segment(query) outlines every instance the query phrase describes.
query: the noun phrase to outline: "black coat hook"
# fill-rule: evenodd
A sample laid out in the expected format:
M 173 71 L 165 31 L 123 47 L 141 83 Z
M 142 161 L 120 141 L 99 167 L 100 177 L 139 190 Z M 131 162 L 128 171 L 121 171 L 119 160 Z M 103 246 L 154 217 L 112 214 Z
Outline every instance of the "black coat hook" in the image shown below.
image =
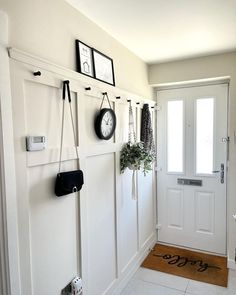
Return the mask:
M 121 97 L 119 96 L 117 96 L 116 99 L 121 99 Z
M 154 109 L 156 107 L 153 106 L 150 108 Z
M 102 92 L 102 95 L 107 95 L 107 92 Z
M 87 91 L 91 90 L 91 87 L 85 87 L 86 92 Z
M 32 74 L 35 76 L 41 76 L 41 72 L 39 71 L 35 72 Z
M 141 103 L 139 102 L 135 103 L 138 105 Z
M 127 102 L 131 102 L 131 100 L 127 100 Z

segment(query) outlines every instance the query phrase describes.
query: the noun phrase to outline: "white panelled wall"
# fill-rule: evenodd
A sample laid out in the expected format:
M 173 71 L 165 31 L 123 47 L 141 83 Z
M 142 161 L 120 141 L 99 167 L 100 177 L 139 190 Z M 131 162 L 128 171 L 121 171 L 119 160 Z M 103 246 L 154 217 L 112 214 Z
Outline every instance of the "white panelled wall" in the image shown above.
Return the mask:
M 15 168 L 14 146 L 13 134 L 12 111 L 11 90 L 10 81 L 9 57 L 6 48 L 8 41 L 8 18 L 7 14 L 0 10 L 0 294 L 20 295 L 20 286 L 18 256 L 18 243 L 17 220 L 16 195 Z
M 118 294 L 122 288 L 140 264 L 156 240 L 155 231 L 155 174 L 150 172 L 145 178 L 141 173 L 137 176 L 138 192 L 138 201 L 132 200 L 131 193 L 131 172 L 127 171 L 120 176 L 119 158 L 122 145 L 127 141 L 128 125 L 128 106 L 127 99 L 131 99 L 136 119 L 136 130 L 140 134 L 141 107 L 144 101 L 154 107 L 154 101 L 149 101 L 108 85 L 16 50 L 10 49 L 15 148 L 16 162 L 20 260 L 20 272 L 23 295 L 59 294 L 75 275 L 82 276 L 84 287 L 84 295 Z M 80 166 L 84 173 L 84 185 L 80 193 L 57 198 L 53 192 L 55 179 L 58 169 L 62 101 L 61 96 L 62 81 L 70 79 L 74 115 L 77 119 L 78 143 Z M 99 140 L 94 133 L 94 117 L 100 106 L 103 91 L 107 91 L 117 116 L 117 125 L 115 135 L 108 141 Z M 72 131 L 67 107 L 62 171 L 75 169 L 76 165 Z M 39 152 L 25 152 L 25 139 L 26 135 L 45 135 L 47 139 L 47 149 Z M 41 70 L 42 76 L 35 77 L 32 72 Z M 155 110 L 151 109 L 154 123 Z M 92 87 L 89 92 L 84 89 L 88 86 Z M 122 96 L 119 100 L 115 96 Z

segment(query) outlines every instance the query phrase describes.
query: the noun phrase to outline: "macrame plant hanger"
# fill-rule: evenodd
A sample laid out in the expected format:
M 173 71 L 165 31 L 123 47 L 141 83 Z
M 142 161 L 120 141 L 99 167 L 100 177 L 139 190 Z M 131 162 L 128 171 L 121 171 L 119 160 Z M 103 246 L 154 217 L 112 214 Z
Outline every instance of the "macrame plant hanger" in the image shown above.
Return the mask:
M 128 142 L 131 146 L 132 143 L 136 143 L 137 141 L 136 135 L 134 127 L 134 120 L 132 108 L 131 103 L 131 101 L 129 101 L 129 125 L 128 138 Z M 133 200 L 137 200 L 137 187 L 136 182 L 137 174 L 137 170 L 131 167 L 130 168 L 132 171 L 132 198 Z

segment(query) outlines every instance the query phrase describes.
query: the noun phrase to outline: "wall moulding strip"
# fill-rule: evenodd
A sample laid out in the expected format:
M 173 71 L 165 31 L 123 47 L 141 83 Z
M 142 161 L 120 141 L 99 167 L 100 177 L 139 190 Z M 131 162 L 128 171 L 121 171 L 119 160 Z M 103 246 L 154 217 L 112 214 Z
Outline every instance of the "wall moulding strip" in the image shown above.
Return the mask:
M 66 77 L 66 79 L 71 79 L 76 80 L 76 82 L 80 84 L 80 86 L 86 94 L 86 95 L 90 95 L 94 93 L 94 87 L 96 91 L 101 93 L 105 91 L 109 93 L 107 94 L 114 97 L 111 99 L 119 103 L 126 98 L 130 98 L 134 102 L 147 103 L 151 106 L 155 106 L 155 101 L 151 99 L 142 97 L 133 93 L 131 93 L 122 89 L 105 84 L 101 82 L 85 76 L 75 71 L 66 68 L 36 56 L 30 54 L 15 48 L 10 47 L 8 50 L 9 57 L 12 59 L 35 67 L 35 71 L 41 71 L 41 77 L 34 77 L 34 79 L 38 79 L 42 78 L 44 74 L 42 70 L 46 70 L 60 75 Z M 84 89 L 91 86 L 91 90 L 87 91 Z M 121 99 L 119 101 L 115 98 L 120 95 Z
M 59 148 L 57 149 L 48 149 L 41 152 L 42 153 L 27 152 L 27 167 L 32 167 L 50 164 L 59 162 L 59 154 L 60 152 Z M 85 157 L 98 156 L 102 154 L 105 154 L 114 153 L 120 150 L 122 146 L 121 144 L 111 143 L 106 143 L 105 145 L 103 144 L 99 144 L 90 146 L 85 150 L 87 151 L 83 151 L 78 147 L 77 147 L 79 155 L 79 159 Z M 63 149 L 63 156 L 62 161 L 70 161 L 75 160 L 77 159 L 75 149 L 74 147 L 66 147 L 64 148 Z
M 51 148 L 53 149 L 47 149 L 39 153 L 31 152 L 27 152 L 27 167 L 32 167 L 50 164 L 59 162 L 59 158 L 60 150 L 59 148 L 55 149 Z M 75 147 L 66 147 L 64 148 L 63 149 L 63 154 L 62 161 L 67 161 L 76 160 L 77 158 L 75 150 Z M 79 147 L 77 147 L 79 155 L 79 159 L 80 158 L 80 154 Z

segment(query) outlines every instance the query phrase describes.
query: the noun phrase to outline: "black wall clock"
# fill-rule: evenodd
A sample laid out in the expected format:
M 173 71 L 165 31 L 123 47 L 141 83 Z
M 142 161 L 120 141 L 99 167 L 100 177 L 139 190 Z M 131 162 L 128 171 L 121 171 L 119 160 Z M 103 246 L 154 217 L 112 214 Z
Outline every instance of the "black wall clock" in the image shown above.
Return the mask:
M 95 130 L 96 134 L 99 138 L 104 140 L 108 140 L 113 136 L 116 126 L 116 117 L 115 113 L 112 109 L 110 103 L 110 102 L 106 93 L 104 93 L 102 102 L 99 113 L 97 115 L 95 121 Z M 110 108 L 102 108 L 102 106 L 104 99 L 104 98 L 106 95 Z

